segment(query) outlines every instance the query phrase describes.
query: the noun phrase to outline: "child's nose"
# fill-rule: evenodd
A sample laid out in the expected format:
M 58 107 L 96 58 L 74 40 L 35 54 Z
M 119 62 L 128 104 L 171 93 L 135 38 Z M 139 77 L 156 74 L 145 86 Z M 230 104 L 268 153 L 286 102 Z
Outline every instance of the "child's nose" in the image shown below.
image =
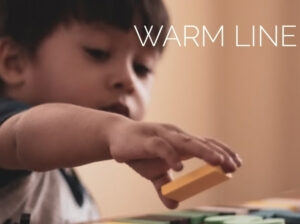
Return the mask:
M 110 87 L 115 90 L 121 91 L 129 94 L 134 92 L 134 83 L 133 76 L 131 70 L 131 69 L 122 67 L 124 68 L 116 69 L 114 73 L 116 73 L 111 76 L 110 83 Z

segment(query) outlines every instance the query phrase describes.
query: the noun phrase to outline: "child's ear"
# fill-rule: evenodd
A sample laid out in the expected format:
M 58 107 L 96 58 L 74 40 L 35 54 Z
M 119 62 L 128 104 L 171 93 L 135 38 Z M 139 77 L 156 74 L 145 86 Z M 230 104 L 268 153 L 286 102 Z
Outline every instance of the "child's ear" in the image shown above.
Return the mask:
M 23 84 L 25 80 L 24 74 L 23 73 L 26 63 L 26 56 L 24 52 L 13 40 L 6 38 L 4 39 L 0 39 L 0 76 L 6 86 L 19 86 Z

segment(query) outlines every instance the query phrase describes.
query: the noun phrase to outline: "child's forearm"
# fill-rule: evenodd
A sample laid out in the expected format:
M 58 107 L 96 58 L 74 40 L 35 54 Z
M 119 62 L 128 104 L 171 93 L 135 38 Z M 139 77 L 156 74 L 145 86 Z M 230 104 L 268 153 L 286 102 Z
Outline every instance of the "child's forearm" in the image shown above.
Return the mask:
M 72 105 L 66 104 L 45 104 L 36 107 L 12 117 L 3 124 L 0 128 L 0 167 L 10 169 L 25 169 L 42 171 L 62 167 L 68 167 L 80 165 L 95 161 L 111 159 L 108 142 L 108 136 L 113 128 L 116 124 L 127 119 L 127 118 L 114 114 Z

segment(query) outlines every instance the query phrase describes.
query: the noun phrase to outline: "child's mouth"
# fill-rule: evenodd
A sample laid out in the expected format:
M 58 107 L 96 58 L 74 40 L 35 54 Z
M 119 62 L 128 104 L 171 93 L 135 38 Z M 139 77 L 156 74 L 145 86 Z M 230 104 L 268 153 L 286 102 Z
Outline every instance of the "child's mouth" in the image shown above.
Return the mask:
M 124 116 L 129 118 L 130 114 L 128 107 L 120 103 L 117 103 L 110 105 L 106 107 L 99 109 L 107 112 L 110 112 L 120 114 Z

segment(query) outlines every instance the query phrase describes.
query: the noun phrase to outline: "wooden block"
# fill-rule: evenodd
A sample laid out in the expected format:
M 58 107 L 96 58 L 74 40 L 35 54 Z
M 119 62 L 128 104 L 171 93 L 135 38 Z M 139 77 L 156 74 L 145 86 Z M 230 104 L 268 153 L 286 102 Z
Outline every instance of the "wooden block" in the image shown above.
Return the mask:
M 247 214 L 251 211 L 252 211 L 251 209 L 239 206 L 234 206 L 236 207 L 230 206 L 203 206 L 195 208 L 194 209 L 194 210 L 204 212 L 214 212 L 218 214 L 219 215 L 243 215 Z
M 173 181 L 162 186 L 162 194 L 166 197 L 174 200 L 179 202 L 184 200 L 211 187 L 231 178 L 233 174 L 225 174 L 220 167 L 215 167 L 210 165 L 206 165 L 202 167 L 183 176 Z
M 130 223 L 123 222 L 111 221 L 105 221 L 103 222 L 99 222 L 93 223 L 95 222 L 92 223 L 88 223 L 91 224 L 132 224 Z
M 176 216 L 172 216 L 156 214 L 151 215 L 150 213 L 150 215 L 140 216 L 131 218 L 131 220 L 130 221 L 124 220 L 127 222 L 129 222 L 135 220 L 136 221 L 132 223 L 145 224 L 190 224 L 190 218 L 188 217 Z

